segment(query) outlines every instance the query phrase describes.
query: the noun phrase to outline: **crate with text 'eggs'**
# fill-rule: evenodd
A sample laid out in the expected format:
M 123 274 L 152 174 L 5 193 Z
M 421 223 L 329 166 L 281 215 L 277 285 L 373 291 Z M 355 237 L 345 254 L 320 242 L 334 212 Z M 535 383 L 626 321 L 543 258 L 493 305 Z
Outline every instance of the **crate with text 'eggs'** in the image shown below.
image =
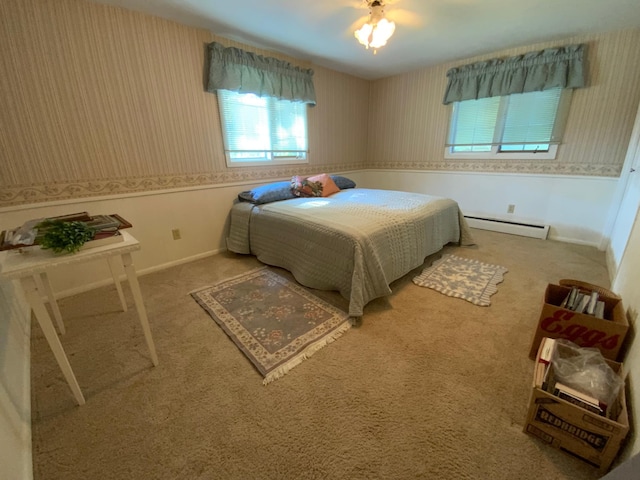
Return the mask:
M 557 338 L 564 338 L 582 347 L 594 347 L 599 349 L 604 357 L 610 360 L 616 360 L 621 359 L 623 353 L 621 349 L 629 328 L 621 299 L 601 295 L 600 299 L 605 303 L 604 320 L 590 315 L 569 310 L 560 306 L 571 290 L 569 286 L 548 284 L 545 292 L 543 306 L 530 349 L 529 356 L 535 358 L 542 337 Z
M 629 431 L 629 421 L 625 398 L 624 385 L 620 391 L 616 418 L 608 418 L 576 405 L 544 390 L 534 373 L 534 377 L 524 432 L 537 438 L 549 445 L 578 457 L 596 467 L 603 473 L 607 471 L 618 454 L 621 446 Z M 609 360 L 605 361 L 619 376 L 622 371 L 622 364 Z M 540 361 L 540 351 L 536 358 L 536 367 Z

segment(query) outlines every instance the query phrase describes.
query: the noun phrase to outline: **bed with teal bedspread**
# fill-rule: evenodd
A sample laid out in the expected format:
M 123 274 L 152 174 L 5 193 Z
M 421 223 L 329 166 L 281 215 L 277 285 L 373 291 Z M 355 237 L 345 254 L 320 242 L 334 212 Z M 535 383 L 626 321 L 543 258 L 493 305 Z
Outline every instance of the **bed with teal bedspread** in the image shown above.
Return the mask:
M 354 188 L 340 191 L 328 197 L 294 198 L 262 204 L 239 202 L 233 205 L 227 246 L 230 251 L 243 254 L 254 254 L 262 263 L 283 268 L 291 272 L 299 283 L 308 287 L 324 290 L 338 290 L 349 302 L 349 316 L 362 317 L 364 307 L 370 300 L 391 294 L 390 283 L 423 264 L 426 257 L 437 252 L 450 242 L 466 245 L 473 243 L 472 236 L 457 203 L 451 199 L 415 193 L 384 190 Z

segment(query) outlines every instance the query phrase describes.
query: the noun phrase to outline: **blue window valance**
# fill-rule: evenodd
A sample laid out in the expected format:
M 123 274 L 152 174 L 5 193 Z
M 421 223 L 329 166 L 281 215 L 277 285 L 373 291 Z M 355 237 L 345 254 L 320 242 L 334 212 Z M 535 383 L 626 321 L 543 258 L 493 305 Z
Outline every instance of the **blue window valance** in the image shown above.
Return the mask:
M 577 88 L 586 86 L 585 43 L 536 51 L 503 59 L 493 59 L 450 69 L 447 73 L 448 81 L 443 103 L 448 104 L 453 102 L 545 90 L 559 87 L 564 88 Z
M 224 47 L 221 43 L 213 42 L 208 45 L 209 63 L 209 71 L 207 91 L 214 92 L 220 89 L 243 93 L 253 93 L 259 96 L 267 96 L 285 100 L 302 102 L 315 106 L 316 102 L 315 91 L 313 83 L 313 70 L 299 68 L 285 61 L 270 57 L 266 57 L 234 47 Z

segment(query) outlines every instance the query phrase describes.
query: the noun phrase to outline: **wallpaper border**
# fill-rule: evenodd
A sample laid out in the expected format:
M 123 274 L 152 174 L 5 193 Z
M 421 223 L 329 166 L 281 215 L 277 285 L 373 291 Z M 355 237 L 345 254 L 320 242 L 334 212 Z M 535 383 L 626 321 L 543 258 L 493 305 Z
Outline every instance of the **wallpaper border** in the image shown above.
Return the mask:
M 423 161 L 403 162 L 380 162 L 367 168 L 384 169 L 447 171 L 456 172 L 501 173 L 535 174 L 572 175 L 589 177 L 593 176 L 604 177 L 620 177 L 621 165 L 564 163 L 546 161 L 509 160 L 496 161 L 488 160 L 459 160 L 455 159 L 436 161 L 427 163 Z
M 156 190 L 177 189 L 202 186 L 229 184 L 241 182 L 267 182 L 271 180 L 298 175 L 312 175 L 320 173 L 330 173 L 343 171 L 364 170 L 365 164 L 348 164 L 324 165 L 315 166 L 311 165 L 303 165 L 257 169 L 247 169 L 239 168 L 232 171 L 169 175 L 99 180 L 85 180 L 70 182 L 55 182 L 43 184 L 18 185 L 0 190 L 0 208 L 29 204 L 42 203 L 59 200 L 82 199 L 89 197 L 128 194 L 142 192 L 151 192 Z
M 265 182 L 297 175 L 313 175 L 322 172 L 330 173 L 335 172 L 374 169 L 409 170 L 420 171 L 493 173 L 540 174 L 619 178 L 621 167 L 613 165 L 566 164 L 541 161 L 506 161 L 444 160 L 439 162 L 427 163 L 419 161 L 409 162 L 384 162 L 373 166 L 359 163 L 313 166 L 313 165 L 278 167 L 259 169 L 238 169 L 233 171 L 122 178 L 118 179 L 75 181 L 13 186 L 0 191 L 0 208 L 62 200 L 83 199 L 89 197 L 119 195 L 170 189 L 176 189 L 247 182 Z

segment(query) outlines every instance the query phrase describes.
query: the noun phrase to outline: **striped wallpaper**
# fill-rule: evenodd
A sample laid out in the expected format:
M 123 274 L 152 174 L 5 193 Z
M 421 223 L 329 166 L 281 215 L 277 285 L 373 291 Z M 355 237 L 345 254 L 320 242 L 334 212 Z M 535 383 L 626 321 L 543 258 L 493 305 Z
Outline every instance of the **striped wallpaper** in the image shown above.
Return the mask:
M 0 5 L 0 113 L 0 207 L 78 198 L 154 190 L 284 178 L 292 175 L 373 168 L 519 172 L 619 176 L 640 95 L 640 30 L 585 36 L 499 52 L 371 82 L 275 53 L 239 44 L 208 32 L 137 12 L 80 0 L 1 0 Z M 556 161 L 444 161 L 443 154 L 450 108 L 442 105 L 447 70 L 452 66 L 497 56 L 508 56 L 557 44 L 589 43 L 590 87 L 575 91 L 564 141 Z M 308 111 L 310 159 L 309 165 L 228 169 L 225 162 L 215 94 L 205 93 L 205 45 L 213 40 L 313 68 L 318 105 Z
M 558 174 L 604 176 L 618 177 L 624 160 L 640 98 L 640 29 L 605 34 L 580 36 L 492 53 L 379 80 L 372 83 L 369 126 L 368 167 L 377 168 Z M 573 94 L 563 142 L 559 148 L 556 160 L 501 160 L 497 161 L 444 159 L 444 147 L 447 137 L 451 108 L 442 104 L 447 80 L 446 73 L 452 67 L 498 57 L 506 57 L 555 46 L 588 43 L 589 75 L 587 88 L 576 89 Z
M 309 110 L 309 165 L 255 168 L 226 168 L 216 97 L 204 90 L 205 45 L 212 41 L 238 46 L 304 66 L 312 65 L 276 53 L 245 46 L 201 30 L 129 10 L 78 0 L 3 0 L 0 4 L 0 70 L 0 207 L 72 198 L 286 177 L 295 174 L 308 174 L 364 168 L 366 153 L 369 81 L 314 66 L 318 106 Z

